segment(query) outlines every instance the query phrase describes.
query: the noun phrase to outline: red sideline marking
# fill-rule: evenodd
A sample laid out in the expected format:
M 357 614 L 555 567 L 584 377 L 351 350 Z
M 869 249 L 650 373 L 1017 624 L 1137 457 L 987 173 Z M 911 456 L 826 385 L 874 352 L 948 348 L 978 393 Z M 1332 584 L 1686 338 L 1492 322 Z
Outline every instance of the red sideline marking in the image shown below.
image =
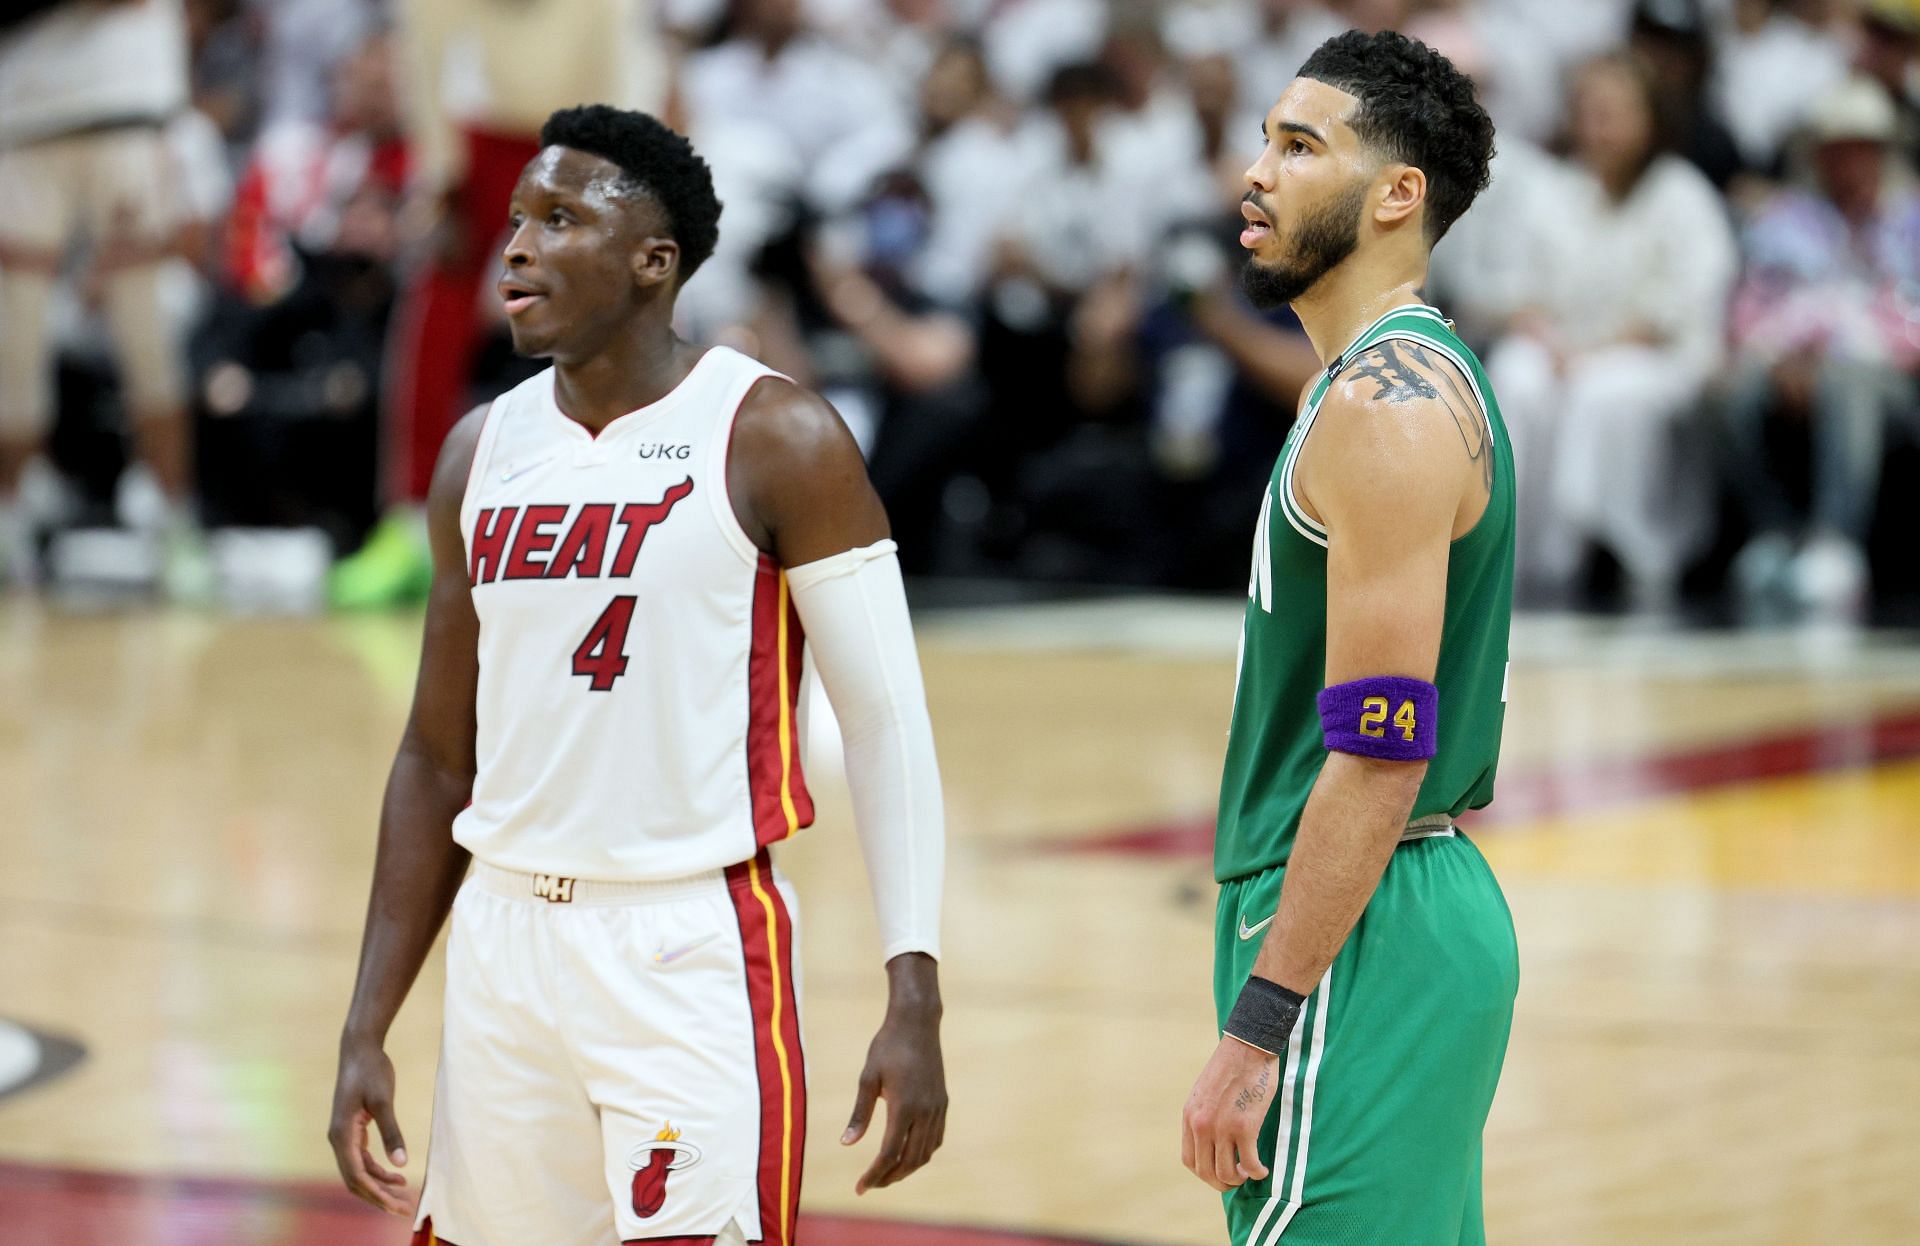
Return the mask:
M 1920 756 L 1920 713 L 1906 712 L 1661 756 L 1577 761 L 1562 769 L 1530 772 L 1499 780 L 1493 804 L 1462 819 L 1464 825 L 1483 827 L 1517 823 L 1567 811 L 1615 807 L 1665 796 L 1791 776 L 1846 771 Z M 1165 856 L 1207 855 L 1213 847 L 1214 816 L 1210 813 L 1080 838 L 1055 846 L 1061 852 Z
M 164 1177 L 0 1163 L 0 1220 L 9 1243 L 73 1246 L 171 1246 L 188 1241 L 204 1246 L 402 1246 L 408 1239 L 409 1224 L 363 1205 L 334 1183 Z M 795 1240 L 807 1246 L 1114 1246 L 1118 1244 L 1001 1230 L 899 1223 L 873 1219 L 803 1214 Z

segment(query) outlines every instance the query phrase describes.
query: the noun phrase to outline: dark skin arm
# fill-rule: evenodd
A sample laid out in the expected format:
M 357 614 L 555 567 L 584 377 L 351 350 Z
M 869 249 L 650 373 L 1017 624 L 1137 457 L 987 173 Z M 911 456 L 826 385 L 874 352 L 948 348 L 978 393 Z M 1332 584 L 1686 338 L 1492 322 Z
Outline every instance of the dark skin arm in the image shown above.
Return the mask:
M 468 866 L 469 854 L 452 840 L 451 823 L 470 798 L 475 770 L 475 698 L 478 670 L 478 622 L 471 599 L 459 514 L 485 407 L 465 417 L 446 440 L 431 485 L 428 517 L 434 572 L 414 703 L 390 775 L 383 803 L 374 876 L 356 985 L 340 1044 L 340 1060 L 328 1137 L 347 1188 L 363 1200 L 393 1214 L 411 1214 L 418 1195 L 401 1175 L 376 1163 L 369 1148 L 368 1125 L 377 1124 L 390 1162 L 403 1167 L 407 1156 L 394 1111 L 395 1075 L 384 1049 L 386 1035 L 444 922 Z
M 737 519 L 756 546 L 786 567 L 795 567 L 888 538 L 887 516 L 868 479 L 859 446 L 831 406 L 816 395 L 784 381 L 767 378 L 754 387 L 736 419 L 728 466 L 728 486 Z M 888 1102 L 887 1125 L 879 1153 L 855 1186 L 857 1193 L 894 1184 L 924 1165 L 943 1140 L 947 1100 L 939 1033 L 942 1007 L 935 960 L 922 953 L 906 953 L 887 962 L 889 992 L 886 1016 L 871 1044 L 843 1145 L 855 1145 L 865 1134 L 878 1099 Z

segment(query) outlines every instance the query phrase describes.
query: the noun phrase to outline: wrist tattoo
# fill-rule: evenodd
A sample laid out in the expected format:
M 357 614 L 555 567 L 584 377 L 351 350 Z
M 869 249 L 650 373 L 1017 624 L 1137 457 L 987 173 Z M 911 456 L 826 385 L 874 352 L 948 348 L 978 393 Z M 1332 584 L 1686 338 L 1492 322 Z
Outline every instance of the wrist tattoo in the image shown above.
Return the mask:
M 1272 1071 L 1272 1064 L 1263 1064 L 1257 1081 L 1252 1085 L 1242 1088 L 1234 1100 L 1234 1108 L 1239 1111 L 1247 1111 L 1266 1099 Z

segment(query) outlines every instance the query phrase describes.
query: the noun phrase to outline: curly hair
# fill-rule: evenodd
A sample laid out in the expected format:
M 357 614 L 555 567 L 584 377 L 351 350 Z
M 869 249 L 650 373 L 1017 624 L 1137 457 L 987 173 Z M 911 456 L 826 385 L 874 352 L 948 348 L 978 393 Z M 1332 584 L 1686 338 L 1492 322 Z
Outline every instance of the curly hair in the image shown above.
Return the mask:
M 1363 143 L 1393 160 L 1420 168 L 1428 181 L 1425 224 L 1430 243 L 1438 241 L 1487 185 L 1494 144 L 1494 123 L 1477 99 L 1472 81 L 1432 47 L 1390 30 L 1371 35 L 1352 30 L 1324 42 L 1301 67 L 1298 74 L 1354 95 L 1359 103 L 1350 124 Z
M 680 279 L 684 283 L 712 253 L 718 240 L 718 221 L 723 207 L 716 197 L 709 166 L 695 151 L 688 140 L 648 114 L 596 104 L 562 109 L 551 114 L 540 131 L 540 146 L 562 146 L 604 158 L 618 167 L 626 180 L 650 196 L 667 215 L 669 229 L 681 248 Z

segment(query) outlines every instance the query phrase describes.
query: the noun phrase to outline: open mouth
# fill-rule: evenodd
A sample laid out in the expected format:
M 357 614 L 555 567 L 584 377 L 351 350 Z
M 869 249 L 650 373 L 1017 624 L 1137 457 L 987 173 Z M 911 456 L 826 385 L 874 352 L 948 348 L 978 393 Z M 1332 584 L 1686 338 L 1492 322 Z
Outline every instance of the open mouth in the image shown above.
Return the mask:
M 501 282 L 498 288 L 503 300 L 504 310 L 509 317 L 516 315 L 547 296 L 545 292 L 522 284 L 511 282 Z
M 1246 248 L 1254 248 L 1267 239 L 1273 232 L 1271 224 L 1263 212 L 1251 203 L 1243 200 L 1242 205 L 1242 216 L 1246 222 L 1239 239 L 1241 245 Z

